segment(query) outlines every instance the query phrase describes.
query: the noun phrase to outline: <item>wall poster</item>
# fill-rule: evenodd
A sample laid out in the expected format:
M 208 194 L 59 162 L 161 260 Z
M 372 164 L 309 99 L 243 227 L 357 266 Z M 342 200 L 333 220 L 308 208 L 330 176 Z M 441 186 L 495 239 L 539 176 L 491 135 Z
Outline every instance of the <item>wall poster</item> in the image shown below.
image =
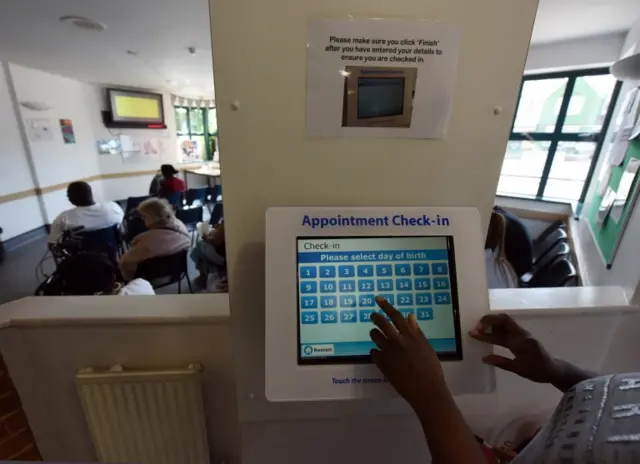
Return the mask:
M 75 144 L 76 140 L 72 123 L 71 119 L 61 119 L 59 120 L 63 138 L 65 144 Z
M 307 101 L 307 132 L 309 136 L 332 137 L 346 136 L 422 138 L 445 138 L 454 96 L 460 39 L 459 29 L 451 24 L 416 20 L 389 20 L 379 19 L 347 20 L 323 19 L 309 22 L 308 36 Z

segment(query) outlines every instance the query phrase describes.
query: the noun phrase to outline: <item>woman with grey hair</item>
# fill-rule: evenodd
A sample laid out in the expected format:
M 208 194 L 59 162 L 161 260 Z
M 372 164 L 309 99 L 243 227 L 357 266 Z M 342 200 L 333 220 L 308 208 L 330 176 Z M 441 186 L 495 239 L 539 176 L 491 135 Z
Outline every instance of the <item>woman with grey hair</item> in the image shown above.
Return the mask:
M 128 281 L 134 278 L 138 264 L 150 258 L 172 255 L 183 250 L 188 250 L 191 242 L 190 236 L 184 224 L 176 218 L 172 207 L 165 199 L 151 198 L 139 204 L 138 210 L 146 226 L 149 230 L 135 237 L 132 242 L 131 247 L 120 259 L 120 267 L 123 278 Z

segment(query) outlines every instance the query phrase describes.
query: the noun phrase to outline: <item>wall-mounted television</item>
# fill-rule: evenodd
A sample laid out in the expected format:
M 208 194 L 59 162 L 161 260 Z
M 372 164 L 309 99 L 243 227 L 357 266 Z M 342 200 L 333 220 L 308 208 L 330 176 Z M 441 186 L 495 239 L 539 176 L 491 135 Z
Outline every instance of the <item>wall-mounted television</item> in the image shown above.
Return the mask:
M 108 103 L 108 110 L 103 111 L 103 120 L 106 127 L 113 128 L 166 129 L 164 116 L 163 99 L 161 94 L 139 91 L 110 88 L 105 90 Z

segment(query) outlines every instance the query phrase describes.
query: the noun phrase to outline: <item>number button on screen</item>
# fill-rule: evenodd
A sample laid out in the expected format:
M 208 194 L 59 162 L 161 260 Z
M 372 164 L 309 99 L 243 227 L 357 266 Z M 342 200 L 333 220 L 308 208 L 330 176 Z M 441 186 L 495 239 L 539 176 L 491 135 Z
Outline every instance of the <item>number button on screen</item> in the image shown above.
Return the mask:
M 372 310 L 360 310 L 359 313 L 359 321 L 362 322 L 371 322 L 371 315 L 376 311 Z
M 437 289 L 448 289 L 450 288 L 449 279 L 447 278 L 434 278 L 434 288 Z
M 430 293 L 418 293 L 420 294 L 416 294 L 416 304 L 421 305 L 431 305 L 432 303 L 432 297 Z
M 363 292 L 375 291 L 374 285 L 374 281 L 372 280 L 359 280 L 358 283 L 358 291 Z
M 314 266 L 310 267 L 304 266 L 305 267 L 300 267 L 300 277 L 303 279 L 316 278 L 317 274 L 317 268 Z
M 413 305 L 413 295 L 411 294 L 398 294 L 397 297 L 398 302 L 398 306 L 404 306 Z
M 417 311 L 417 319 L 420 320 L 433 320 L 433 312 L 432 308 L 418 308 Z
M 339 277 L 354 277 L 355 275 L 355 267 L 352 265 L 346 265 L 342 266 L 339 266 L 338 269 Z
M 392 266 L 389 264 L 380 264 L 376 265 L 376 275 L 379 276 L 383 277 L 392 276 Z
M 359 298 L 359 306 L 362 307 L 373 307 L 375 304 L 374 296 L 372 295 L 360 295 Z
M 415 312 L 411 309 L 401 309 L 399 311 L 406 320 L 409 316 L 410 315 L 414 313 Z
M 416 290 L 430 290 L 431 288 L 431 279 L 427 278 L 423 278 L 419 279 L 415 279 L 414 281 Z
M 322 311 L 320 314 L 321 323 L 325 324 L 328 323 L 337 323 L 338 317 L 338 315 L 336 311 Z
M 301 305 L 302 309 L 313 309 L 317 308 L 318 304 L 318 300 L 316 296 L 312 297 L 305 296 L 301 298 Z
M 392 291 L 393 289 L 393 280 L 391 279 L 379 279 L 381 280 L 377 280 L 377 290 L 380 291 Z
M 351 311 L 341 311 L 340 314 L 340 322 L 345 323 L 353 323 L 357 322 L 357 311 L 353 310 Z
M 340 298 L 340 307 L 345 308 L 355 308 L 357 303 L 357 300 L 355 295 L 342 295 Z
M 336 282 L 334 281 L 322 281 L 320 284 L 320 292 L 323 293 L 334 293 L 337 291 Z
M 411 279 L 397 279 L 396 282 L 396 290 L 411 290 L 412 288 L 412 283 Z
M 317 283 L 315 282 L 305 282 L 300 284 L 300 293 L 304 294 L 315 293 L 317 292 Z
M 435 304 L 451 304 L 451 297 L 449 293 L 435 293 L 434 296 Z
M 407 276 L 411 275 L 411 269 L 409 264 L 396 264 L 395 267 L 395 274 L 398 276 Z
M 379 296 L 381 296 L 392 305 L 395 305 L 395 295 L 393 294 L 383 294 Z
M 413 265 L 414 275 L 420 276 L 425 275 L 429 275 L 429 265 L 425 263 L 417 263 Z
M 448 265 L 445 263 L 437 263 L 432 264 L 432 273 L 435 275 L 447 275 L 448 273 Z
M 345 281 L 340 281 L 339 284 L 340 292 L 352 292 L 356 291 L 356 285 L 355 280 L 343 280 Z
M 333 296 L 322 296 L 320 299 L 320 304 L 321 308 L 335 308 L 337 305 L 337 297 Z
M 317 324 L 318 322 L 318 313 L 316 312 L 306 312 L 301 315 L 301 323 L 304 324 Z
M 336 270 L 335 266 L 320 266 L 319 270 L 320 276 L 320 278 L 335 278 L 336 276 Z
M 357 269 L 358 275 L 358 277 L 369 277 L 373 276 L 374 269 L 373 265 L 359 265 Z

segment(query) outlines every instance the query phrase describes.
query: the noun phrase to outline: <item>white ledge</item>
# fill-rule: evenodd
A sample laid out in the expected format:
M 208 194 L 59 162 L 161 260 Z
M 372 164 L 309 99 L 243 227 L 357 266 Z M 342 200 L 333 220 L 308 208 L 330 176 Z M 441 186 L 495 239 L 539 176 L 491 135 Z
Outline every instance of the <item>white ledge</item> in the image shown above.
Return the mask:
M 42 297 L 26 297 L 0 306 L 0 328 L 23 326 L 63 325 L 130 324 L 148 324 L 205 322 L 228 323 L 230 314 L 228 294 L 187 294 L 181 295 L 131 296 Z M 621 286 L 577 287 L 522 289 L 493 289 L 489 291 L 491 311 L 530 316 L 542 314 L 546 316 L 591 312 L 640 311 L 639 307 L 631 306 Z
M 0 329 L 11 326 L 65 324 L 90 324 L 185 323 L 196 321 L 229 322 L 229 301 L 228 294 L 219 294 L 194 294 L 143 296 L 125 296 L 29 297 L 14 301 L 0 306 Z
M 630 305 L 622 287 L 616 286 L 603 286 L 599 287 L 570 287 L 519 289 L 490 289 L 489 294 L 491 311 L 510 313 L 521 315 L 525 312 L 529 315 L 540 313 L 547 315 L 551 312 L 555 314 L 573 314 L 587 312 L 624 311 L 636 311 L 640 308 Z

